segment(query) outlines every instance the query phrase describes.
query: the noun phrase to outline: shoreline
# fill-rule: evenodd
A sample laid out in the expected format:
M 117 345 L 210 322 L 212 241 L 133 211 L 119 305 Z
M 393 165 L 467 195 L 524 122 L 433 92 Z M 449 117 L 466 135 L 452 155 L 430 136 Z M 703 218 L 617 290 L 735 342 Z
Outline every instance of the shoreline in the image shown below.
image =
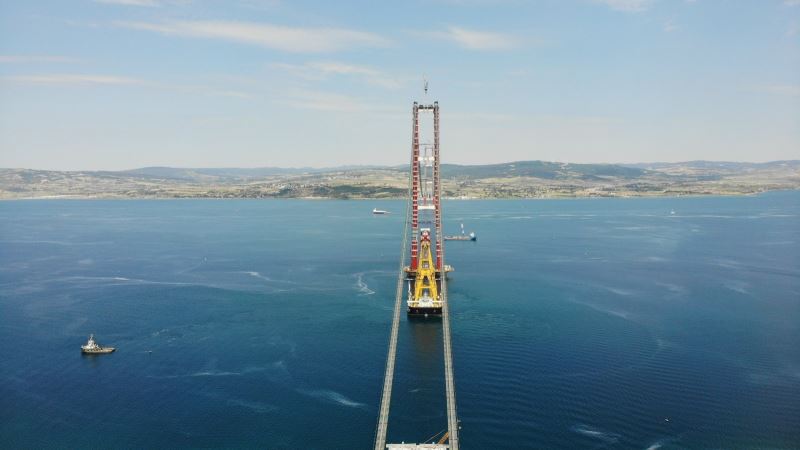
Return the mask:
M 124 196 L 102 195 L 48 195 L 46 196 L 24 197 L 0 197 L 0 202 L 9 201 L 84 200 L 149 200 L 158 201 L 181 200 L 208 200 L 212 201 L 227 200 L 292 200 L 315 201 L 402 201 L 407 197 L 311 197 L 307 196 L 289 197 L 266 196 L 262 197 L 166 196 Z M 686 193 L 682 194 L 612 195 L 561 195 L 526 197 L 519 196 L 497 197 L 442 197 L 447 201 L 503 200 L 554 200 L 587 199 L 632 199 L 655 198 L 690 198 L 707 197 L 711 198 L 724 197 L 752 197 L 775 192 L 789 192 L 800 191 L 800 187 L 785 189 L 767 189 L 756 192 L 728 193 Z

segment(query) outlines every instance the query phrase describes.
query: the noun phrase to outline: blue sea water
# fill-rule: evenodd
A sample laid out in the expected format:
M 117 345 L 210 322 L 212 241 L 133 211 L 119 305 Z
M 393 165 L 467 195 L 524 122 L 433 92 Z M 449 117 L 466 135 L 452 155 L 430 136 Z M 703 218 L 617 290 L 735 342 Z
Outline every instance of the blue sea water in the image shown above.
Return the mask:
M 343 449 L 370 448 L 374 434 L 392 312 L 404 203 L 398 201 L 200 200 L 0 201 L 0 448 L 206 448 Z M 693 448 L 800 448 L 800 192 L 776 192 L 753 197 L 496 201 L 446 201 L 445 229 L 457 233 L 459 222 L 478 233 L 478 242 L 448 242 L 447 262 L 456 268 L 449 281 L 457 395 L 463 449 L 576 448 L 662 449 Z M 421 441 L 445 428 L 441 322 L 405 320 L 401 324 L 389 441 Z M 94 332 L 101 344 L 119 347 L 116 353 L 100 357 L 82 356 L 78 348 Z M 387 216 L 371 216 L 373 206 L 394 212 Z

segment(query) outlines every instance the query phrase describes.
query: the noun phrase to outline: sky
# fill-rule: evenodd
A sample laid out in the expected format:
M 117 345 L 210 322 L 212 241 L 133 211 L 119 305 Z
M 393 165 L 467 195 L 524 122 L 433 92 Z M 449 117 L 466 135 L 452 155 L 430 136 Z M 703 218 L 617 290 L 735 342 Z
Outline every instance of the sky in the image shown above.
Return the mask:
M 147 166 L 202 167 L 319 167 L 405 163 L 409 158 L 412 102 L 439 102 L 441 110 L 441 153 L 445 163 L 478 164 L 539 160 L 581 163 L 620 163 L 699 160 L 754 161 L 800 159 L 800 0 L 320 0 L 0 0 L 0 167 L 60 170 L 121 170 Z M 429 81 L 429 93 L 423 92 L 423 78 Z

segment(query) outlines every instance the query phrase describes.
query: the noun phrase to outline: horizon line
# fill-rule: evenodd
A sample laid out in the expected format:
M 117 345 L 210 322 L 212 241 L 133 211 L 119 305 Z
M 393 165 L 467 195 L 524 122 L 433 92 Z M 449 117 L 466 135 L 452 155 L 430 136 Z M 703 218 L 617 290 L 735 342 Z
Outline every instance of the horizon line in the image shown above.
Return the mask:
M 125 169 L 54 169 L 23 167 L 0 167 L 0 170 L 26 170 L 60 172 L 128 172 L 146 169 L 170 169 L 193 170 L 223 169 L 232 170 L 251 170 L 266 169 L 289 170 L 318 170 L 350 168 L 390 168 L 406 166 L 407 162 L 398 164 L 343 164 L 336 166 L 181 166 L 159 165 L 148 165 Z M 473 166 L 486 166 L 533 162 L 579 165 L 613 165 L 620 166 L 668 164 L 705 163 L 763 164 L 796 162 L 800 163 L 800 159 L 785 159 L 753 161 L 749 160 L 712 160 L 700 159 L 676 161 L 649 161 L 627 162 L 576 162 L 533 159 L 488 163 L 442 163 L 442 165 Z

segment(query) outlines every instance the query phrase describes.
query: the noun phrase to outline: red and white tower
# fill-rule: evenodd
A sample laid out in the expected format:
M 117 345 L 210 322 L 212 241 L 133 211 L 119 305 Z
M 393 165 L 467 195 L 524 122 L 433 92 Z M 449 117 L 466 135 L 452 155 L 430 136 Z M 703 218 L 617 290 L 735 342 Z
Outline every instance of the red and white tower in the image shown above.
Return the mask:
M 443 260 L 443 237 L 441 227 L 441 202 L 439 128 L 439 109 L 438 102 L 428 105 L 421 105 L 415 102 L 413 106 L 412 115 L 411 196 L 411 230 L 410 263 L 406 270 L 408 287 L 408 313 L 417 315 L 441 314 L 441 278 L 443 274 Z M 433 126 L 431 140 L 422 141 L 420 129 L 420 115 L 432 112 Z

